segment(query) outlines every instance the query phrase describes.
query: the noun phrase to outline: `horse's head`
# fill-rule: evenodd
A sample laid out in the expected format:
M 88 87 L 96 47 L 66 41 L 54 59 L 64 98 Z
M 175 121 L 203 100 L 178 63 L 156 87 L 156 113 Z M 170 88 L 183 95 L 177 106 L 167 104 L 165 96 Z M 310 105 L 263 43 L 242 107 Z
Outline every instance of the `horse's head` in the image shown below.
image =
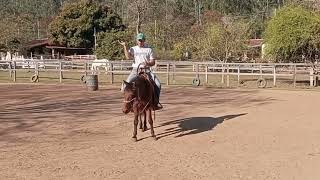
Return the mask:
M 130 83 L 129 83 L 125 81 L 124 82 L 126 86 L 124 89 L 124 99 L 122 109 L 123 113 L 127 114 L 128 113 L 131 111 L 132 111 L 134 100 L 136 99 L 135 90 L 136 89 L 135 84 L 134 82 Z

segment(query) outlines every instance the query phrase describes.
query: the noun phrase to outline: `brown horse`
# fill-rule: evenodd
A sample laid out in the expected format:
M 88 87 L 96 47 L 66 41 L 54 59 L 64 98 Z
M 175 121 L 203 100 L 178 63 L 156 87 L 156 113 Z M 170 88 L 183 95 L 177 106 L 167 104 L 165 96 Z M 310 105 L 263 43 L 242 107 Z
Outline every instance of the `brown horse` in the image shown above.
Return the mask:
M 156 140 L 156 137 L 154 133 L 152 114 L 152 110 L 154 109 L 155 103 L 155 96 L 154 83 L 149 79 L 147 74 L 143 72 L 141 72 L 133 81 L 129 83 L 125 81 L 123 82 L 127 85 L 124 89 L 124 100 L 122 109 L 123 113 L 128 114 L 126 113 L 133 112 L 134 114 L 134 126 L 133 137 L 132 137 L 134 141 L 137 141 L 137 128 L 140 116 L 144 114 L 144 119 L 143 128 L 142 126 L 142 122 L 140 117 L 140 127 L 144 132 L 147 128 L 146 121 L 147 117 L 150 125 L 151 136 Z

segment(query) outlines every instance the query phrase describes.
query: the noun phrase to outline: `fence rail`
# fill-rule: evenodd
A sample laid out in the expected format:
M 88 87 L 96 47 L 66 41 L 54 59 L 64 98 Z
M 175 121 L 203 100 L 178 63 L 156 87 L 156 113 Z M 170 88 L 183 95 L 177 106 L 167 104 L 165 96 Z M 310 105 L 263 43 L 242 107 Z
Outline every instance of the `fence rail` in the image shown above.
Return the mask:
M 237 84 L 240 85 L 242 77 L 251 76 L 262 78 L 272 77 L 273 81 L 273 86 L 276 86 L 278 78 L 285 77 L 290 78 L 294 87 L 296 86 L 297 80 L 297 76 L 303 76 L 310 82 L 310 86 L 314 86 L 318 85 L 318 81 L 320 69 L 320 66 L 311 64 L 301 63 L 233 63 L 201 62 L 188 62 L 166 61 L 158 61 L 154 69 L 157 74 L 166 76 L 166 84 L 170 86 L 170 78 L 176 83 L 176 76 L 194 76 L 194 80 L 204 76 L 205 84 L 209 84 L 209 75 L 221 76 L 221 83 L 225 83 L 228 88 L 230 85 L 230 76 L 235 77 Z M 0 61 L 0 71 L 8 72 L 8 77 L 12 78 L 12 82 L 16 82 L 18 74 L 24 71 L 34 71 L 34 75 L 41 79 L 41 72 L 55 72 L 58 74 L 59 82 L 64 82 L 63 74 L 69 72 L 79 73 L 83 75 L 93 74 L 105 72 L 109 75 L 111 80 L 110 83 L 114 83 L 114 76 L 121 74 L 129 74 L 132 68 L 131 65 L 133 61 L 108 61 L 104 63 L 99 62 L 104 69 L 93 69 L 93 64 L 98 63 L 91 60 L 76 60 L 70 61 L 46 59 L 41 60 L 28 59 L 24 60 Z

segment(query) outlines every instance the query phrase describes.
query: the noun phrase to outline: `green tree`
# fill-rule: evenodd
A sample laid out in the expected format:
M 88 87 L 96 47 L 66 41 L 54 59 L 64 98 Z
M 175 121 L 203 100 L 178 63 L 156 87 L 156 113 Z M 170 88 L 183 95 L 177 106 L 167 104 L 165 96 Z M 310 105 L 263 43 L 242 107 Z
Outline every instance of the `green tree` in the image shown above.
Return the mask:
M 0 24 L 0 42 L 7 50 L 14 49 L 21 49 L 25 43 L 29 41 L 34 39 L 45 38 L 47 37 L 47 30 L 48 22 L 50 22 L 52 17 L 58 12 L 63 0 L 2 0 L 0 3 L 0 17 L 1 15 Z M 13 47 L 11 42 L 15 42 Z
M 125 28 L 120 17 L 116 14 L 107 6 L 105 6 L 100 3 L 95 2 L 91 0 L 81 0 L 80 2 L 67 4 L 63 7 L 61 12 L 56 18 L 50 25 L 50 40 L 57 44 L 64 45 L 68 47 L 83 47 L 90 48 L 94 47 L 94 31 L 96 30 L 97 33 L 102 32 L 109 32 L 113 30 L 117 31 L 120 30 L 124 30 Z
M 114 60 L 125 59 L 123 50 L 124 52 L 122 45 L 119 44 L 119 41 L 123 41 L 127 42 L 129 46 L 131 46 L 135 43 L 133 40 L 134 35 L 133 34 L 128 32 L 129 31 L 112 31 L 110 32 L 100 32 L 98 35 L 98 45 L 96 50 L 95 53 L 97 56 L 97 58 L 105 58 L 110 60 Z
M 315 59 L 315 55 L 319 53 L 320 37 L 320 19 L 319 15 L 311 11 L 300 6 L 286 6 L 279 11 L 269 22 L 265 33 L 266 49 L 266 54 L 276 62 L 297 62 L 303 60 L 303 57 L 305 57 L 312 61 Z
M 187 51 L 192 54 L 192 59 L 197 60 L 209 60 L 229 62 L 235 60 L 232 58 L 238 57 L 246 47 L 245 43 L 248 37 L 249 22 L 242 20 L 235 20 L 231 18 L 228 20 L 220 21 L 219 15 L 215 15 L 203 26 L 195 26 L 192 31 L 192 32 L 185 40 L 175 44 L 174 49 L 174 53 L 176 58 L 180 58 L 182 54 Z

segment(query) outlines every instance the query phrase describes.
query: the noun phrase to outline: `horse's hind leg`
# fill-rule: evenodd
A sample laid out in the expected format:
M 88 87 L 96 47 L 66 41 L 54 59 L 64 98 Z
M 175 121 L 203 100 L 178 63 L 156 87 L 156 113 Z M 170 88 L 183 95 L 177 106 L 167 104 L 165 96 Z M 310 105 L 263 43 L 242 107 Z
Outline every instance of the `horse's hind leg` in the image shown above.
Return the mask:
M 145 110 L 143 113 L 144 119 L 143 123 L 142 132 L 146 131 L 147 129 L 147 121 L 146 123 L 147 119 L 147 114 Z M 142 124 L 142 121 L 141 122 Z
M 137 141 L 137 131 L 138 121 L 139 115 L 137 114 L 135 114 L 134 121 L 134 129 L 132 139 L 133 137 L 133 141 Z
M 143 131 L 142 114 L 139 114 L 139 129 L 141 129 Z M 144 116 L 145 116 L 145 115 Z M 145 117 L 144 117 L 145 118 Z
M 140 128 L 142 132 L 146 131 L 147 130 L 146 117 L 147 119 L 146 115 L 146 111 L 143 111 L 145 112 L 141 112 L 143 113 L 139 115 L 139 130 Z M 144 119 L 142 122 L 142 115 Z
M 148 115 L 148 121 L 150 125 L 151 137 L 155 138 L 153 139 L 156 140 L 157 140 L 156 136 L 155 136 L 153 124 L 152 113 L 150 109 L 148 111 L 147 109 Z

